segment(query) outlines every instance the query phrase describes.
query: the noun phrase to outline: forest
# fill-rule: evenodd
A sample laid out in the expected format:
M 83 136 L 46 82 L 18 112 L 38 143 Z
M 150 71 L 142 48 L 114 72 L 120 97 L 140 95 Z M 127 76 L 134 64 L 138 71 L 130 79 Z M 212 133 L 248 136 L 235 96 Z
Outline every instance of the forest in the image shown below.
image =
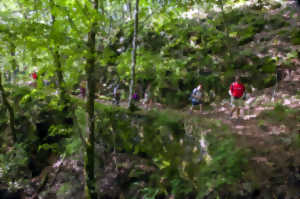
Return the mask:
M 0 7 L 0 199 L 300 199 L 300 2 L 295 0 L 2 0 Z

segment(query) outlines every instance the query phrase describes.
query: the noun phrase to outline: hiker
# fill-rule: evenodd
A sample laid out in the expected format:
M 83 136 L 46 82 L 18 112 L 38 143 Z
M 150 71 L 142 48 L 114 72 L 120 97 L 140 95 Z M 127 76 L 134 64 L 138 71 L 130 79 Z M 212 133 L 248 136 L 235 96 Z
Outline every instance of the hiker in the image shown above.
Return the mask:
M 191 99 L 192 105 L 190 109 L 190 112 L 193 112 L 195 106 L 199 105 L 200 109 L 200 112 L 202 112 L 202 85 L 200 84 L 195 88 L 193 89 L 190 99 Z
M 144 99 L 143 104 L 147 110 L 151 107 L 152 103 L 151 87 L 151 83 L 150 85 L 149 83 L 145 91 L 144 95 Z
M 141 84 L 141 80 L 138 80 L 135 86 L 135 88 L 132 95 L 132 98 L 135 103 L 140 101 L 140 97 L 142 94 L 143 90 Z
M 240 109 L 244 102 L 243 103 L 243 99 L 245 92 L 245 88 L 243 84 L 242 84 L 239 76 L 236 76 L 235 78 L 235 82 L 233 82 L 230 86 L 229 93 L 231 97 L 231 105 L 233 106 L 232 110 L 230 114 L 231 118 L 233 118 L 233 114 L 236 110 L 237 114 L 237 118 L 239 118 L 240 113 Z
M 121 93 L 120 92 L 120 88 L 119 90 L 120 85 L 121 84 L 117 83 L 114 88 L 113 91 L 113 104 L 119 106 Z
M 132 99 L 136 102 L 137 102 L 141 99 L 140 98 L 137 92 L 134 92 L 132 96 Z
M 35 70 L 31 75 L 34 81 L 38 80 L 37 79 L 37 74 Z
M 31 76 L 33 80 L 31 84 L 35 89 L 37 86 L 37 82 L 38 76 L 36 70 L 34 70 L 31 74 Z

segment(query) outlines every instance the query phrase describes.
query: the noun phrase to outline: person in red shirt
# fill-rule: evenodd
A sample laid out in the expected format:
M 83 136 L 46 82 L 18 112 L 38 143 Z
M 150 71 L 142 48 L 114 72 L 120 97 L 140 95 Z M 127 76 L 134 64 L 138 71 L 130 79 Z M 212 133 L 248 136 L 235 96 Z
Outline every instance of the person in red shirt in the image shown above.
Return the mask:
M 32 75 L 33 80 L 36 81 L 37 79 L 37 73 L 35 72 L 33 72 Z
M 240 112 L 240 108 L 243 104 L 243 99 L 242 99 L 245 93 L 245 88 L 243 84 L 242 84 L 239 76 L 236 76 L 235 78 L 235 82 L 233 82 L 230 86 L 229 93 L 231 96 L 231 103 L 233 107 L 233 108 L 230 115 L 231 115 L 232 118 L 234 112 L 236 111 L 237 113 L 237 118 L 239 118 Z
M 38 78 L 37 73 L 35 70 L 31 75 L 33 80 L 32 85 L 32 86 L 36 88 L 37 86 L 37 80 Z

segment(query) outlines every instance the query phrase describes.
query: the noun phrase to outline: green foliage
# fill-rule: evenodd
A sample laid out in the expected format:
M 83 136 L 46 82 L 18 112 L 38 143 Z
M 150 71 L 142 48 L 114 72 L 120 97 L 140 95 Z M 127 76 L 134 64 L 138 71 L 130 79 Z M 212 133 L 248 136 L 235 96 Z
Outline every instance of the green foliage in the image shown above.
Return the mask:
M 48 133 L 49 131 L 49 136 L 68 136 L 72 133 L 72 129 L 71 128 L 67 128 L 63 125 L 61 124 L 57 125 L 53 125 L 49 128 Z
M 294 29 L 291 34 L 291 42 L 295 45 L 300 45 L 300 31 L 298 29 Z
M 82 146 L 82 140 L 77 136 L 73 136 L 75 137 L 67 138 L 66 139 L 66 140 L 64 144 L 65 144 L 65 148 L 64 152 L 67 156 L 71 156 L 77 153 L 79 152 L 77 151 L 83 151 Z
M 44 151 L 49 151 L 57 153 L 59 151 L 60 145 L 57 143 L 50 144 L 46 143 L 39 145 L 38 150 L 39 152 Z
M 250 27 L 251 26 L 253 27 L 255 32 L 258 33 L 262 31 L 264 27 L 267 22 L 264 20 L 264 16 L 261 13 L 253 12 L 250 11 L 250 12 L 245 13 L 243 17 L 241 18 L 240 19 L 239 24 L 242 25 L 246 25 Z
M 277 9 L 282 7 L 282 4 L 279 2 L 271 2 L 271 9 Z
M 30 172 L 28 169 L 28 155 L 27 150 L 28 146 L 27 145 L 22 143 L 18 143 L 13 146 L 14 147 L 10 149 L 4 153 L 0 154 L 0 178 L 1 182 L 11 184 L 11 189 L 18 189 L 20 185 L 16 184 L 14 180 L 14 179 L 18 179 L 29 175 L 30 174 L 26 172 Z M 3 149 L 6 150 L 8 149 Z
M 278 17 L 271 17 L 273 18 L 269 19 L 268 24 L 269 24 L 273 27 L 271 28 L 278 29 L 288 25 L 288 22 L 281 17 L 277 16 Z
M 260 72 L 267 73 L 274 73 L 276 70 L 276 65 L 274 60 L 269 57 L 265 57 L 262 61 L 263 63 L 261 64 L 263 64 L 261 68 L 260 67 Z
M 248 43 L 252 41 L 256 33 L 255 29 L 256 31 L 256 29 L 252 26 L 250 26 L 244 29 L 239 33 L 240 37 L 239 41 L 239 45 L 243 45 Z
M 124 150 L 128 152 L 132 152 L 137 155 L 143 155 L 151 159 L 157 170 L 151 174 L 146 186 L 140 188 L 145 197 L 150 198 L 155 198 L 155 196 L 173 194 L 178 198 L 186 196 L 190 194 L 196 193 L 200 196 L 204 196 L 207 190 L 216 189 L 226 184 L 230 184 L 234 183 L 241 177 L 243 169 L 247 159 L 247 153 L 235 147 L 235 141 L 229 136 L 216 136 L 221 132 L 226 132 L 229 130 L 219 122 L 202 119 L 195 121 L 196 128 L 194 134 L 189 134 L 185 129 L 183 116 L 173 111 L 153 111 L 146 115 L 134 114 L 125 113 L 122 109 L 107 108 L 99 106 L 97 109 L 102 118 L 99 122 L 102 128 L 102 138 L 107 145 L 107 150 L 113 150 L 112 145 L 116 151 Z M 199 145 L 199 139 L 203 136 L 199 133 L 205 129 L 211 129 L 212 131 L 205 139 L 209 144 L 208 151 L 209 157 L 203 156 L 203 149 Z
M 19 138 L 22 144 L 16 145 L 9 151 L 5 142 L 1 151 L 6 152 L 0 155 L 1 176 L 7 181 L 16 177 L 28 163 L 27 153 L 37 152 L 39 157 L 51 151 L 72 156 L 83 146 L 80 135 L 87 131 L 88 121 L 83 101 L 76 99 L 72 101 L 76 120 L 73 125 L 67 121 L 71 115 L 59 99 L 55 83 L 57 79 L 54 52 L 59 52 L 65 86 L 68 92 L 77 87 L 86 76 L 84 70 L 86 59 L 92 55 L 86 43 L 87 36 L 96 19 L 96 55 L 97 71 L 93 77 L 99 86 L 101 94 L 107 95 L 102 87 L 109 86 L 116 76 L 125 82 L 125 87 L 130 77 L 132 26 L 132 13 L 123 1 L 100 1 L 105 10 L 95 11 L 90 1 L 57 0 L 52 1 L 13 0 L 0 3 L 0 46 L 2 70 L 11 74 L 16 62 L 23 74 L 19 74 L 19 83 L 24 84 L 29 81 L 31 72 L 37 70 L 39 76 L 36 88 L 19 86 L 7 86 L 10 98 L 17 113 L 16 118 L 17 129 L 21 132 Z M 153 95 L 155 100 L 173 107 L 182 107 L 187 104 L 191 91 L 198 83 L 202 83 L 206 91 L 213 91 L 221 96 L 227 93 L 228 87 L 237 71 L 248 74 L 244 81 L 259 88 L 271 86 L 275 84 L 276 61 L 270 57 L 260 58 L 249 50 L 243 50 L 243 46 L 253 40 L 256 34 L 262 31 L 267 23 L 273 29 L 278 29 L 289 24 L 280 16 L 272 17 L 267 21 L 263 19 L 267 12 L 257 12 L 250 9 L 232 9 L 232 5 L 238 1 L 222 1 L 225 5 L 225 13 L 211 12 L 206 19 L 194 19 L 182 18 L 182 14 L 194 5 L 207 10 L 215 6 L 220 7 L 220 1 L 209 1 L 205 3 L 197 1 L 146 1 L 141 1 L 140 17 L 141 21 L 140 28 L 136 76 L 137 83 L 144 89 L 150 81 L 153 86 Z M 236 147 L 235 140 L 230 136 L 224 136 L 228 130 L 220 121 L 197 120 L 196 130 L 191 134 L 187 133 L 185 122 L 188 116 L 179 114 L 173 111 L 153 111 L 146 115 L 141 112 L 129 113 L 121 108 L 97 104 L 96 131 L 98 144 L 102 144 L 106 151 L 125 152 L 148 158 L 156 169 L 146 181 L 146 186 L 140 188 L 145 198 L 154 198 L 163 195 L 173 194 L 179 198 L 185 198 L 194 193 L 200 197 L 212 190 L 217 190 L 224 185 L 233 184 L 241 177 L 247 154 Z M 258 125 L 262 127 L 265 121 L 281 122 L 287 124 L 299 122 L 296 111 L 276 104 L 275 110 L 264 112 Z M 0 108 L 0 132 L 5 131 L 7 124 L 6 113 Z M 299 29 L 293 29 L 290 41 L 297 46 L 300 42 Z M 297 57 L 297 52 L 292 51 L 286 55 L 289 61 Z M 203 150 L 199 144 L 200 140 L 208 142 L 208 148 Z M 71 187 L 67 184 L 58 192 L 62 194 Z M 212 132 L 208 136 L 202 133 L 209 128 Z M 43 85 L 43 80 L 50 80 L 50 86 Z M 45 129 L 39 129 L 38 125 L 43 124 Z M 279 8 L 278 3 L 271 8 Z M 111 98 L 101 97 L 106 100 Z
M 292 139 L 292 144 L 297 147 L 300 148 L 300 134 L 293 134 Z
M 143 198 L 148 199 L 155 199 L 158 194 L 159 194 L 160 190 L 156 188 L 153 188 L 147 187 L 143 189 L 142 190 Z
M 69 182 L 65 183 L 64 183 L 59 189 L 57 193 L 57 195 L 61 198 L 66 198 L 66 195 L 69 194 L 70 188 L 71 190 L 72 184 Z
M 263 118 L 263 119 L 275 124 L 284 124 L 288 126 L 289 127 L 294 127 L 294 124 L 298 122 L 299 121 L 299 117 L 298 119 L 297 116 L 299 113 L 300 112 L 296 109 L 292 109 L 283 105 L 279 103 L 275 104 L 275 105 L 273 110 L 265 111 L 260 114 L 260 117 Z
M 220 143 L 219 141 L 211 141 L 210 148 L 209 152 L 212 158 L 211 162 L 206 163 L 208 164 L 201 165 L 197 181 L 197 182 L 201 188 L 202 192 L 198 193 L 201 195 L 209 190 L 215 190 L 221 187 L 226 184 L 231 184 L 241 177 L 243 170 L 243 168 L 247 162 L 247 156 L 244 150 L 235 148 L 233 139 L 228 139 L 224 140 Z M 205 186 L 202 185 L 205 184 Z

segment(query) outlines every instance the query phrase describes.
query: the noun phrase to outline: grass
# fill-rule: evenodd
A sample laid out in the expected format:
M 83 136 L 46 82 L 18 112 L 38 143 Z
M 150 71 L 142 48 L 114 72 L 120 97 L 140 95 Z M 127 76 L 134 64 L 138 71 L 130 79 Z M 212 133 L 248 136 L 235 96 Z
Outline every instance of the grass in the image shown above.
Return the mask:
M 272 124 L 283 124 L 289 127 L 294 127 L 295 125 L 296 124 L 300 122 L 300 117 L 297 115 L 300 115 L 300 111 L 296 109 L 292 109 L 288 107 L 278 103 L 275 105 L 273 110 L 269 110 L 262 112 L 259 116 L 260 119 L 265 120 L 271 123 Z
M 291 34 L 291 43 L 295 45 L 300 45 L 300 30 L 294 29 Z

